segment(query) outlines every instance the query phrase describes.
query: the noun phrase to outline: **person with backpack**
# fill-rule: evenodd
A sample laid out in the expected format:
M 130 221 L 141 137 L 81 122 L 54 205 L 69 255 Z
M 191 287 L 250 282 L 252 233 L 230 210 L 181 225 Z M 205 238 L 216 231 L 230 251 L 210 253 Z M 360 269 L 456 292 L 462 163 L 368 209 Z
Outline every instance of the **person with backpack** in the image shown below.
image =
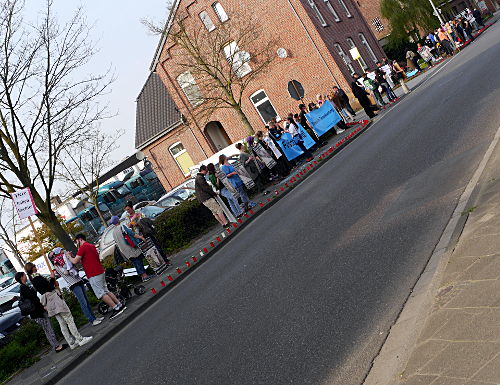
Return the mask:
M 58 275 L 63 278 L 66 283 L 77 299 L 83 312 L 89 323 L 95 326 L 99 325 L 103 320 L 102 317 L 97 318 L 94 314 L 86 294 L 84 282 L 80 277 L 78 271 L 68 258 L 67 255 L 70 254 L 60 247 L 57 247 L 49 253 L 49 259 Z
M 140 235 L 133 232 L 129 227 L 124 224 L 120 224 L 120 218 L 117 216 L 112 216 L 109 223 L 115 226 L 113 230 L 113 237 L 118 248 L 122 256 L 127 260 L 131 261 L 136 270 L 137 274 L 141 277 L 143 283 L 149 281 L 152 277 L 147 275 L 143 262 L 143 255 L 141 250 L 137 245 L 146 239 Z
M 69 308 L 63 298 L 57 286 L 57 282 L 55 279 L 55 273 L 53 270 L 49 280 L 38 273 L 36 267 L 33 263 L 29 262 L 24 265 L 25 271 L 28 275 L 33 286 L 40 295 L 41 293 L 40 303 L 48 313 L 48 317 L 55 317 L 59 324 L 62 334 L 72 350 L 79 346 L 82 346 L 91 341 L 92 337 L 85 337 L 80 334 L 75 324 L 74 319 Z
M 57 354 L 67 348 L 68 344 L 59 344 L 50 320 L 46 311 L 38 298 L 36 290 L 27 285 L 28 276 L 23 272 L 17 272 L 14 277 L 16 281 L 20 284 L 20 291 L 19 306 L 21 311 L 21 315 L 30 317 L 35 322 L 42 327 L 48 341 Z

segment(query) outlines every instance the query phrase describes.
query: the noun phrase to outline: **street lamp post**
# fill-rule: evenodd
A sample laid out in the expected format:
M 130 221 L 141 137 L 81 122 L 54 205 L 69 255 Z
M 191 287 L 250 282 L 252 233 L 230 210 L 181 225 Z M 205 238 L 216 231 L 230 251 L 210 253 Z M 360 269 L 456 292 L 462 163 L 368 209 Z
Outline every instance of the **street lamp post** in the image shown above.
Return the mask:
M 430 3 L 433 9 L 435 14 L 438 18 L 439 20 L 441 25 L 443 25 L 445 24 L 443 19 L 442 18 L 440 13 L 434 4 L 433 0 L 429 0 Z

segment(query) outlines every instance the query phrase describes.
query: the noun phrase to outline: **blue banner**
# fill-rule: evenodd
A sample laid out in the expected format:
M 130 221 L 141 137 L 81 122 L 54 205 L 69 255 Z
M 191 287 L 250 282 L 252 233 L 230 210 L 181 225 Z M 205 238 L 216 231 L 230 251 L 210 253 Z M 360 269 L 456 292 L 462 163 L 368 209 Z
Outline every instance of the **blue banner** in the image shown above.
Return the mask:
M 325 101 L 322 106 L 318 109 L 313 110 L 305 115 L 315 133 L 320 136 L 326 133 L 336 125 L 342 119 L 331 103 L 329 101 Z
M 277 140 L 277 142 L 283 151 L 285 155 L 288 160 L 292 160 L 300 156 L 304 153 L 301 148 L 297 144 L 297 138 L 294 139 L 289 133 L 283 133 L 280 140 Z M 301 137 L 305 147 L 308 149 L 315 145 L 315 141 L 311 137 L 304 128 L 297 124 L 300 132 L 300 137 Z

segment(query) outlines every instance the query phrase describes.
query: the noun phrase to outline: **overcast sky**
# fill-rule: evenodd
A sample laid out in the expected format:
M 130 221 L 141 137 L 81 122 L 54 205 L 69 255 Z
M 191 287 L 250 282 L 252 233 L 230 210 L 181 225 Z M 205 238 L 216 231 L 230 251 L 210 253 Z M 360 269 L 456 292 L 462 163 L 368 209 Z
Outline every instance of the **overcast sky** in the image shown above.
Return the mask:
M 101 73 L 111 67 L 116 76 L 116 80 L 112 86 L 112 92 L 107 96 L 109 100 L 110 112 L 118 114 L 111 119 L 102 122 L 102 129 L 112 131 L 119 129 L 125 130 L 125 135 L 119 140 L 119 150 L 112 155 L 114 160 L 120 160 L 126 156 L 134 153 L 135 115 L 136 99 L 149 73 L 149 67 L 159 40 L 159 36 L 152 36 L 140 22 L 140 18 L 151 18 L 157 21 L 165 20 L 167 11 L 166 0 L 54 0 L 54 8 L 61 19 L 67 20 L 79 6 L 83 6 L 86 15 L 90 24 L 96 23 L 92 35 L 100 50 L 93 59 L 88 68 L 92 73 Z M 27 7 L 37 3 L 44 4 L 42 0 L 26 0 Z

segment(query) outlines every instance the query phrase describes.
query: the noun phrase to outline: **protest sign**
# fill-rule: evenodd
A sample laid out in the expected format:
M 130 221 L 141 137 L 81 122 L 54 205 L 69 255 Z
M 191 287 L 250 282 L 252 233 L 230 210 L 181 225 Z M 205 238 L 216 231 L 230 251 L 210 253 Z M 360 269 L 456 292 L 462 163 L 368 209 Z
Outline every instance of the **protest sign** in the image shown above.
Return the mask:
M 276 162 L 260 143 L 256 143 L 252 148 L 252 149 L 255 153 L 261 160 L 266 166 L 268 169 L 272 169 L 275 165 L 276 167 Z
M 297 144 L 297 138 L 293 138 L 290 133 L 284 132 L 281 137 L 277 142 L 283 151 L 285 155 L 288 160 L 292 160 L 298 157 L 304 153 L 301 148 Z M 299 135 L 302 139 L 306 148 L 311 148 L 315 143 L 314 141 L 304 128 L 299 124 L 297 123 L 299 130 Z
M 31 193 L 29 188 L 25 188 L 15 192 L 11 194 L 14 205 L 18 213 L 20 219 L 24 219 L 34 215 L 38 214 L 38 211 L 36 207 Z
M 314 132 L 319 136 L 323 135 L 335 126 L 342 119 L 331 103 L 329 101 L 325 101 L 322 106 L 318 109 L 313 110 L 305 115 L 310 124 Z
M 235 169 L 247 189 L 252 189 L 255 185 L 255 184 L 253 180 L 248 173 L 242 163 L 238 160 L 239 161 L 231 162 L 231 164 Z

